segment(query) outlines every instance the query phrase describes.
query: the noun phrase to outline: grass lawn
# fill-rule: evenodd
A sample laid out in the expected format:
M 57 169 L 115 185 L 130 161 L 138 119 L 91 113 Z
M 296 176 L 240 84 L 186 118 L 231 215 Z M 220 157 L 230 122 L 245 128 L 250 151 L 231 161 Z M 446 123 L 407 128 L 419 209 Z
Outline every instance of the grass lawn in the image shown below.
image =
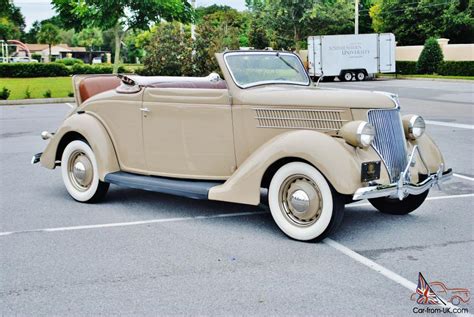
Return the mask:
M 474 76 L 452 76 L 432 75 L 400 75 L 400 74 L 396 76 L 398 78 L 422 78 L 441 79 L 453 79 L 470 80 L 474 80 Z M 377 77 L 386 77 L 395 78 L 394 74 L 378 74 Z
M 23 99 L 27 99 L 25 93 L 28 88 L 31 93 L 31 98 L 44 98 L 43 94 L 49 89 L 51 90 L 51 98 L 59 98 L 68 97 L 68 94 L 73 91 L 71 77 L 39 77 L 37 78 L 0 78 L 0 91 L 4 87 L 8 88 L 11 92 L 8 100 Z

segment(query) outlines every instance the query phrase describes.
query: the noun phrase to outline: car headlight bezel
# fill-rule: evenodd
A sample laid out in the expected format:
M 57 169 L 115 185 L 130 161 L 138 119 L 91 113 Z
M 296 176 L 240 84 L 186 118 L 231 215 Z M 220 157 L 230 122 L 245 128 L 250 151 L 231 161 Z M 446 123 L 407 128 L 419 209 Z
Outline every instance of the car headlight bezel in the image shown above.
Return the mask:
M 417 115 L 405 115 L 402 119 L 405 135 L 407 139 L 411 140 L 415 140 L 419 138 L 424 134 L 426 129 L 426 125 L 425 121 L 421 116 Z
M 344 139 L 347 143 L 353 146 L 361 148 L 365 148 L 369 147 L 373 143 L 375 136 L 376 132 L 374 126 L 368 122 L 364 121 L 352 121 L 347 123 L 341 128 L 339 133 Z

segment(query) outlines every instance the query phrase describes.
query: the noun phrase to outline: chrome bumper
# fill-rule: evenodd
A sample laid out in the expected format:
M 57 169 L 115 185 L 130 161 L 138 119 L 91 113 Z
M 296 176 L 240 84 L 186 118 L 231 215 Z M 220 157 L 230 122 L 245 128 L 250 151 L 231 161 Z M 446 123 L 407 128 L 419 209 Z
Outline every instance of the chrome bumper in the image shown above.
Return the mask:
M 423 181 L 417 184 L 409 183 L 406 179 L 409 168 L 414 160 L 415 151 L 418 151 L 422 162 L 425 166 L 429 174 L 429 170 L 426 165 L 417 146 L 415 146 L 412 151 L 409 158 L 408 163 L 405 169 L 401 174 L 398 182 L 385 185 L 376 185 L 367 187 L 359 188 L 353 196 L 353 200 L 369 199 L 383 197 L 394 196 L 402 200 L 409 194 L 413 195 L 417 195 L 421 194 L 432 187 L 448 179 L 452 176 L 453 172 L 451 168 L 445 171 L 444 170 L 444 164 L 441 163 L 436 173 L 431 174 Z

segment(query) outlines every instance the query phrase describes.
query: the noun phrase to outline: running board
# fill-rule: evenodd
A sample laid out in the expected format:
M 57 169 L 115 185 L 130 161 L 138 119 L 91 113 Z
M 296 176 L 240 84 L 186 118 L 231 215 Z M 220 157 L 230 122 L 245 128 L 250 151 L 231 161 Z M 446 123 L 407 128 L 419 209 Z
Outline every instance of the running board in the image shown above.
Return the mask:
M 174 195 L 187 197 L 194 199 L 202 199 L 207 200 L 209 189 L 215 186 L 220 185 L 225 181 L 203 181 L 184 179 L 169 178 L 152 176 L 148 176 L 122 172 L 113 172 L 105 175 L 104 181 L 110 183 L 120 186 Z

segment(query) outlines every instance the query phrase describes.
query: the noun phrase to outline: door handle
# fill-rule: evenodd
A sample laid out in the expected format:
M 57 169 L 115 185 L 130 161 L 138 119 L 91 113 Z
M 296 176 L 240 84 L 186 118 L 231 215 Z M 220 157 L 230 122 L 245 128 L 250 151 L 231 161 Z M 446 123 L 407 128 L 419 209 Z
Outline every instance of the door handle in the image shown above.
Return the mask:
M 145 107 L 146 108 L 140 108 L 141 111 L 145 113 L 149 113 L 150 111 L 150 109 Z

